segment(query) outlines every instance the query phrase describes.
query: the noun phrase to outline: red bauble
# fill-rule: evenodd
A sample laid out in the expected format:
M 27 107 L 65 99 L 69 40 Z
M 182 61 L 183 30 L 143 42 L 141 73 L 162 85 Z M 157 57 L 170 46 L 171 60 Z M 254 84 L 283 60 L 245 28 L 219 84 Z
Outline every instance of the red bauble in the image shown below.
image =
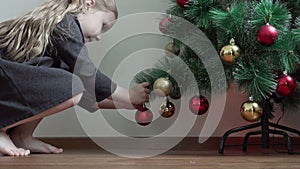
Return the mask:
M 259 43 L 266 46 L 270 46 L 273 45 L 276 40 L 278 36 L 278 32 L 276 28 L 268 24 L 267 24 L 263 26 L 262 26 L 257 33 L 257 34 L 256 38 Z
M 143 108 L 139 109 L 137 112 L 136 110 L 135 118 L 136 122 L 140 125 L 144 126 L 149 125 L 152 121 L 153 117 L 153 113 L 148 109 L 146 108 Z
M 278 79 L 277 89 L 276 92 L 282 96 L 287 96 L 291 94 L 291 93 L 295 91 L 296 87 L 296 82 L 294 78 L 288 75 L 284 75 Z
M 207 98 L 203 96 L 196 96 L 192 97 L 189 103 L 189 107 L 190 111 L 197 115 L 201 115 L 206 113 L 209 107 L 209 103 Z
M 176 0 L 177 4 L 181 7 L 187 7 L 191 6 L 192 1 L 190 0 Z
M 161 19 L 159 23 L 159 29 L 162 33 L 166 33 L 166 29 L 167 25 L 171 22 L 171 17 L 165 17 Z

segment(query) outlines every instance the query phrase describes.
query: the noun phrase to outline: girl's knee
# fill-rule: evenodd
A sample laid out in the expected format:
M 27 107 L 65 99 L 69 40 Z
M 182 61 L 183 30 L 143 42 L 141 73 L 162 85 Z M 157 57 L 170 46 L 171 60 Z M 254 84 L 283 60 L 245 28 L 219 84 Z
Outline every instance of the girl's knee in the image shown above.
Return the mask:
M 65 102 L 64 103 L 65 106 L 70 107 L 77 105 L 80 101 L 83 94 L 84 93 L 80 93 L 76 95 Z
M 83 95 L 83 92 L 82 92 L 78 94 L 71 99 L 71 100 L 73 104 L 72 103 L 73 106 L 77 105 L 80 101 Z

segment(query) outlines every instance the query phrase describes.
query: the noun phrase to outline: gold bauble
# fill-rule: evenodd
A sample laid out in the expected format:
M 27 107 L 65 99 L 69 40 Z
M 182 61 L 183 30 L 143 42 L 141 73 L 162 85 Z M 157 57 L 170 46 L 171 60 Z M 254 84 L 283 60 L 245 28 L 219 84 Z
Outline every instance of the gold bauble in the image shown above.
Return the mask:
M 162 103 L 160 107 L 159 111 L 162 117 L 167 118 L 168 118 L 174 115 L 175 111 L 175 107 L 173 103 L 169 101 L 165 101 L 167 102 Z
M 173 86 L 171 81 L 167 78 L 165 78 L 161 77 L 163 78 L 159 78 L 154 82 L 153 86 L 153 90 L 155 94 L 162 97 L 167 96 L 169 96 L 171 94 Z
M 260 120 L 261 117 L 263 112 L 263 109 L 257 102 L 253 101 L 247 101 L 243 103 L 240 110 L 241 114 L 241 115 L 243 118 L 245 120 L 249 122 L 254 122 Z
M 169 42 L 165 47 L 166 52 L 167 50 L 166 55 L 168 56 L 172 56 L 176 55 L 177 56 L 179 54 L 180 50 L 173 42 Z M 175 55 L 172 55 L 173 53 Z M 172 54 L 170 54 L 171 52 Z
M 235 43 L 234 39 L 231 39 L 230 42 L 230 44 L 223 47 L 220 52 L 220 56 L 222 60 L 226 63 L 233 64 L 231 63 L 235 63 L 235 61 L 240 55 L 240 51 L 239 47 L 235 45 Z

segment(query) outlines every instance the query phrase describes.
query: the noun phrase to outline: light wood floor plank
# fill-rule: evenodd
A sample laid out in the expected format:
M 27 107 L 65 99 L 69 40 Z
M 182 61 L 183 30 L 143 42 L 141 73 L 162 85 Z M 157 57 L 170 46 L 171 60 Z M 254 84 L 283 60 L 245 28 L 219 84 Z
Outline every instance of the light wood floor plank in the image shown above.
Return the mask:
M 102 169 L 106 169 L 110 168 L 115 169 L 300 169 L 300 146 L 297 138 L 293 145 L 295 154 L 291 155 L 288 154 L 283 140 L 282 145 L 271 146 L 269 149 L 263 149 L 258 145 L 249 145 L 248 152 L 242 152 L 240 143 L 241 139 L 230 139 L 226 147 L 223 155 L 218 153 L 218 138 L 211 139 L 211 140 L 204 144 L 197 144 L 197 139 L 192 138 L 186 139 L 176 146 L 167 152 L 157 156 L 146 158 L 127 158 L 118 156 L 110 153 L 104 150 L 90 140 L 83 138 L 64 138 L 62 139 L 43 139 L 52 144 L 64 147 L 64 153 L 56 155 L 54 154 L 47 155 L 43 154 L 33 154 L 27 157 L 16 157 L 0 156 L 0 169 Z

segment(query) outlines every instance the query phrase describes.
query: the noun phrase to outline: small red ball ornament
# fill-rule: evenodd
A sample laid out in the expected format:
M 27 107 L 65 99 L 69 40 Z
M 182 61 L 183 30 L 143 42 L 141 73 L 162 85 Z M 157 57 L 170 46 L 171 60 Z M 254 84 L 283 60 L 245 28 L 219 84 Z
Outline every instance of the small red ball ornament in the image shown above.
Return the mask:
M 266 46 L 270 46 L 273 45 L 276 40 L 278 36 L 278 32 L 276 28 L 268 24 L 267 24 L 263 26 L 262 26 L 257 33 L 257 34 L 256 38 L 259 43 Z
M 137 112 L 136 110 L 135 118 L 136 122 L 140 125 L 142 126 L 146 126 L 150 124 L 152 122 L 153 118 L 153 114 L 148 108 L 144 107 L 142 108 L 140 108 Z
M 189 103 L 189 107 L 190 111 L 197 115 L 202 115 L 206 113 L 209 107 L 209 103 L 207 98 L 203 96 L 196 96 L 192 97 Z
M 193 2 L 191 1 L 193 0 L 176 0 L 176 3 L 181 7 L 187 7 L 191 6 Z
M 287 96 L 291 94 L 291 93 L 295 91 L 296 87 L 296 82 L 294 78 L 288 75 L 284 75 L 278 79 L 277 89 L 276 92 L 282 96 Z
M 171 17 L 165 17 L 161 19 L 159 23 L 159 29 L 162 33 L 166 33 L 167 28 L 166 30 L 167 25 L 171 22 Z

